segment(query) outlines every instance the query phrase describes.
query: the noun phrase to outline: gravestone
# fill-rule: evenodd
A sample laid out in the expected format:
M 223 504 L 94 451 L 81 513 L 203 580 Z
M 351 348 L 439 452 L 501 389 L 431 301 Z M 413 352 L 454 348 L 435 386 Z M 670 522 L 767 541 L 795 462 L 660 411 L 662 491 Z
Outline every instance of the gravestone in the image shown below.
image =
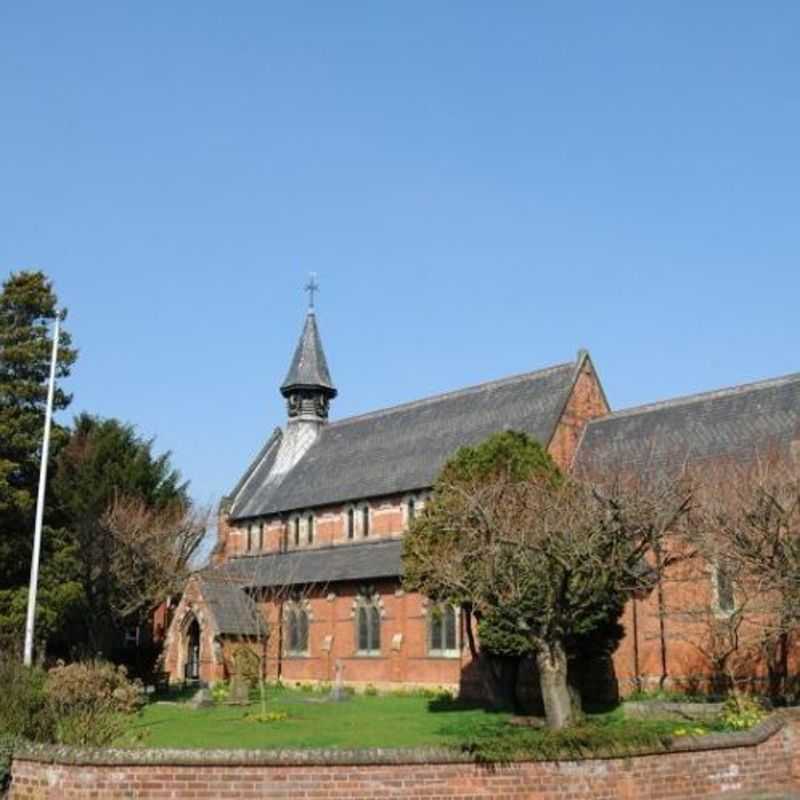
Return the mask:
M 231 677 L 229 696 L 226 702 L 231 705 L 248 705 L 251 685 L 249 680 L 241 675 L 236 674 Z
M 194 709 L 206 708 L 214 705 L 213 698 L 209 689 L 205 688 L 200 688 L 193 696 L 189 703 L 190 707 Z

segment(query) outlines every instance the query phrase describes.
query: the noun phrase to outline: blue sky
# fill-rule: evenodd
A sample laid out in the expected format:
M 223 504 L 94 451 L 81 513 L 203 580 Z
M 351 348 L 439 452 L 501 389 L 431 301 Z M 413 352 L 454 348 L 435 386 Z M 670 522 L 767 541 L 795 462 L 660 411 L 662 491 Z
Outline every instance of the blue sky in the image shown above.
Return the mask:
M 619 407 L 800 370 L 798 299 L 800 287 L 800 5 L 795 2 L 498 3 L 38 2 L 0 4 L 0 273 L 36 266 L 51 275 L 70 314 L 68 324 L 81 353 L 68 387 L 75 395 L 71 413 L 85 410 L 134 422 L 173 456 L 200 501 L 212 502 L 232 486 L 271 429 L 285 420 L 278 390 L 302 324 L 308 271 L 320 274 L 319 321 L 338 395 L 331 412 L 338 417 L 572 359 L 580 346 L 590 348 L 613 406 Z

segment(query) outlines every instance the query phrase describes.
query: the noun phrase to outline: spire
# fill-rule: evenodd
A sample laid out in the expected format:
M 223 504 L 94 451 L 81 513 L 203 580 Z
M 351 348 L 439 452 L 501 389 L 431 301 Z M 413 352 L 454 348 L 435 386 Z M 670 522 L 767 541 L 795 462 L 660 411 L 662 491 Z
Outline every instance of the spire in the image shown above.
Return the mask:
M 337 391 L 333 384 L 322 345 L 313 305 L 313 292 L 319 289 L 313 276 L 307 288 L 312 298 L 308 310 L 303 330 L 286 377 L 280 388 L 282 395 L 287 398 L 290 418 L 301 417 L 323 421 L 327 419 L 329 401 L 337 395 Z

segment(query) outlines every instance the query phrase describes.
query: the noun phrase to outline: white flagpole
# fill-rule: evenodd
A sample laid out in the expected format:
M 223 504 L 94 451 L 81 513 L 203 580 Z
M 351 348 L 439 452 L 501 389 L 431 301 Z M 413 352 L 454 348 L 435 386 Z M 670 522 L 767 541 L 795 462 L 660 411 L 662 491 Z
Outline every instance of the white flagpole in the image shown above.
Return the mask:
M 32 666 L 35 617 L 42 530 L 46 484 L 55 377 L 58 354 L 60 311 L 56 311 L 46 409 L 44 431 L 36 512 L 33 549 L 25 634 L 24 657 L 24 665 Z

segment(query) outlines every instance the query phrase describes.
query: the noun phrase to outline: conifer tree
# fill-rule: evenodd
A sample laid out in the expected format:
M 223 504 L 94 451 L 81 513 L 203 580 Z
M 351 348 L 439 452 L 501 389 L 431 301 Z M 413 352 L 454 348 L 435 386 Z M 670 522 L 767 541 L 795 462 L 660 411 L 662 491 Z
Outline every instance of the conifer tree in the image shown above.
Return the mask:
M 80 585 L 83 614 L 82 635 L 92 652 L 109 655 L 114 642 L 114 630 L 124 623 L 138 624 L 162 597 L 151 600 L 145 586 L 152 588 L 153 560 L 165 560 L 167 553 L 163 548 L 188 538 L 180 533 L 188 530 L 189 550 L 174 563 L 177 580 L 199 544 L 205 526 L 186 519 L 192 508 L 186 485 L 171 464 L 169 453 L 153 454 L 153 441 L 140 437 L 133 426 L 114 419 L 104 419 L 84 413 L 75 418 L 69 440 L 60 452 L 52 488 L 65 528 L 65 538 L 72 549 L 77 566 L 76 579 Z M 141 605 L 131 604 L 131 590 L 143 595 Z M 126 574 L 120 574 L 120 559 L 130 564 Z
M 51 325 L 57 313 L 57 298 L 50 280 L 41 271 L 24 271 L 10 275 L 0 293 L 0 635 L 20 636 L 29 576 L 33 528 L 51 351 Z M 40 621 L 44 627 L 55 624 L 61 608 L 68 601 L 71 589 L 62 579 L 66 568 L 63 557 L 51 558 L 64 544 L 46 530 L 42 558 L 42 592 L 40 598 Z M 67 378 L 77 356 L 69 333 L 62 328 L 59 344 L 57 379 Z M 54 423 L 52 434 L 51 460 L 66 437 L 64 429 Z M 54 411 L 64 410 L 72 398 L 57 386 L 54 398 Z M 50 582 L 48 570 L 54 573 Z

